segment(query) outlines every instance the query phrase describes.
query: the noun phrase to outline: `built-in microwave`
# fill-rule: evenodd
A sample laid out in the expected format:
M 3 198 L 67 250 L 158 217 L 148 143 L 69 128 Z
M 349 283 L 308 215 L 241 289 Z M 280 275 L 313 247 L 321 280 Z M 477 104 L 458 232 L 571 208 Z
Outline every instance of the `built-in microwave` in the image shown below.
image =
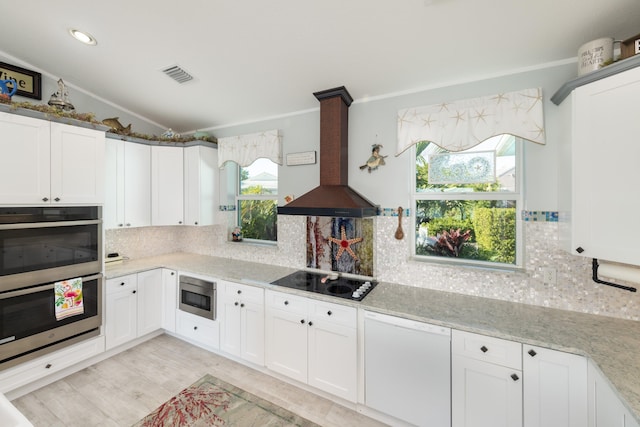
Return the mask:
M 179 279 L 179 309 L 183 311 L 203 317 L 212 320 L 216 320 L 217 291 L 217 287 L 215 282 L 200 279 L 193 277 L 181 275 Z

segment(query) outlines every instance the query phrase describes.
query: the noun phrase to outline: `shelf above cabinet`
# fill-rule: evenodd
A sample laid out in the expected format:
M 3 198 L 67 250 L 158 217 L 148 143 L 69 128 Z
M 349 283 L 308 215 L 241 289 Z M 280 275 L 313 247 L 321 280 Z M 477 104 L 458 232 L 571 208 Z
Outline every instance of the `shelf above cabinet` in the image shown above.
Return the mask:
M 106 132 L 106 138 L 119 140 L 154 146 L 175 146 L 179 147 L 204 146 L 216 148 L 218 146 L 217 142 L 213 142 L 201 139 L 196 139 L 189 141 L 181 142 L 170 140 L 155 140 L 147 139 L 126 135 L 124 135 L 112 132 Z
M 640 55 L 635 55 L 635 56 L 618 61 L 601 69 L 575 78 L 567 82 L 551 97 L 551 101 L 556 105 L 560 105 L 567 96 L 576 88 L 628 70 L 640 66 Z
M 17 115 L 39 119 L 53 122 L 66 124 L 79 127 L 103 131 L 107 131 L 111 127 L 98 123 L 75 119 L 69 117 L 57 116 L 31 109 L 12 106 L 11 104 L 0 104 L 0 112 L 4 112 Z

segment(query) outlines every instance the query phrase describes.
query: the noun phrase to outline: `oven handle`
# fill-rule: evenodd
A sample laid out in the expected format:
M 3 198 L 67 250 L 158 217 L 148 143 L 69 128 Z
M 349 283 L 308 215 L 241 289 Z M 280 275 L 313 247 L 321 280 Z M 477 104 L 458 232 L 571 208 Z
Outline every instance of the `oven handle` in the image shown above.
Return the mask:
M 54 222 L 25 223 L 4 224 L 0 224 L 0 230 L 32 229 L 39 228 L 57 227 L 68 226 L 78 226 L 100 224 L 102 223 L 102 220 L 98 219 L 96 220 L 66 221 Z
M 48 284 L 32 288 L 21 289 L 0 294 L 0 300 L 5 299 L 11 298 L 24 295 L 42 291 L 49 290 L 54 288 L 55 282 Z M 104 276 L 100 273 L 90 276 L 82 277 L 83 282 L 102 278 Z

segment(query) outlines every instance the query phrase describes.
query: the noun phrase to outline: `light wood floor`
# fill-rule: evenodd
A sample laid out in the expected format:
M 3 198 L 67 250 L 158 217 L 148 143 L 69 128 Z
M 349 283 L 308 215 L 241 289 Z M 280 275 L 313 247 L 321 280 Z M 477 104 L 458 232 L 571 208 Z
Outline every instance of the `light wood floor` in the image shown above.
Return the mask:
M 130 426 L 145 416 L 174 395 L 208 373 L 293 412 L 323 426 L 347 427 L 352 426 L 380 426 L 384 425 L 347 408 L 276 379 L 270 376 L 167 335 L 162 335 L 17 399 L 11 402 L 37 427 L 65 427 Z

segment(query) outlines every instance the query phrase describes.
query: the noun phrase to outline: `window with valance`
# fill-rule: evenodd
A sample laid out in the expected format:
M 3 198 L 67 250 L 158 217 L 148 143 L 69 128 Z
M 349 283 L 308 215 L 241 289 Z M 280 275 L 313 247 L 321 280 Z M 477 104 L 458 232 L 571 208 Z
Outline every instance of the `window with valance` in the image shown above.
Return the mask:
M 459 101 L 445 102 L 424 107 L 407 108 L 398 112 L 398 137 L 397 156 L 412 147 L 415 155 L 415 175 L 412 205 L 414 212 L 415 242 L 413 254 L 418 258 L 472 265 L 512 268 L 521 267 L 524 259 L 523 229 L 519 214 L 524 198 L 522 187 L 522 141 L 528 140 L 540 144 L 545 144 L 542 102 L 542 92 L 539 88 L 518 91 Z
M 233 208 L 236 212 L 235 226 L 239 228 L 235 233 L 234 240 L 238 239 L 238 230 L 244 239 L 268 242 L 276 242 L 277 236 L 278 165 L 282 165 L 281 138 L 278 129 L 251 134 L 222 138 L 218 139 L 218 163 L 220 168 L 227 169 L 225 175 L 230 182 L 231 188 L 227 188 L 227 194 L 235 199 Z
M 218 138 L 218 164 L 221 168 L 226 162 L 232 161 L 243 167 L 249 166 L 256 160 L 260 158 L 265 158 L 270 160 L 279 165 L 283 165 L 281 142 L 281 137 L 278 130 L 271 130 L 262 132 L 237 136 Z

